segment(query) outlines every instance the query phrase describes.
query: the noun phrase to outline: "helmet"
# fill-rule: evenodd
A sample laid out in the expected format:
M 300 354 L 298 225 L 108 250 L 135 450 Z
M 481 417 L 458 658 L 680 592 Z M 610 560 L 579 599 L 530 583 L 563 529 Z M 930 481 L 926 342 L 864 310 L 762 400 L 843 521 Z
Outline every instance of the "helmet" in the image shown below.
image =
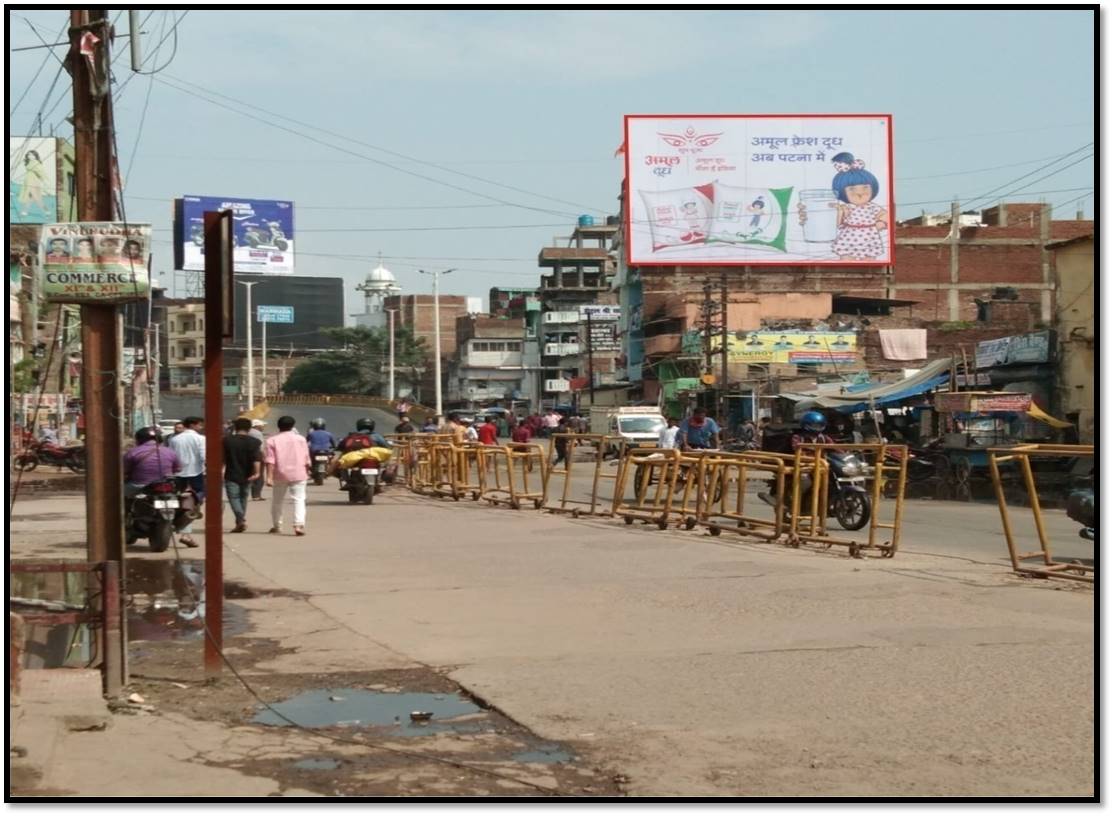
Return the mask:
M 368 417 L 357 419 L 355 426 L 358 431 L 374 432 L 375 428 L 375 421 Z
M 824 415 L 818 411 L 807 411 L 801 418 L 801 422 L 804 430 L 818 433 L 823 431 L 826 427 L 827 421 Z
M 310 428 L 324 430 L 326 427 L 326 423 L 323 418 L 317 417 L 309 422 Z
M 159 440 L 161 436 L 159 429 L 156 427 L 150 426 L 138 429 L 135 433 L 136 444 L 141 445 L 152 440 Z

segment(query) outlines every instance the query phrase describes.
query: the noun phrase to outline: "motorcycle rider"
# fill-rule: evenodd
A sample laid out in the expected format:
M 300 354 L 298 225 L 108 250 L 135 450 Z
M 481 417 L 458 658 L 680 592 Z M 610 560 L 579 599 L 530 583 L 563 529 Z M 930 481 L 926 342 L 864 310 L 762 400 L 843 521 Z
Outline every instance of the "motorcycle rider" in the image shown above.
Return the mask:
M 680 424 L 676 439 L 677 445 L 681 450 L 718 448 L 720 444 L 720 434 L 721 430 L 715 420 L 707 416 L 706 408 L 698 407 L 693 410 L 693 414 Z
M 331 476 L 352 466 L 363 458 L 375 458 L 385 464 L 391 457 L 391 444 L 375 431 L 375 421 L 367 416 L 357 420 L 355 430 L 346 435 L 337 445 L 338 454 L 330 463 L 327 475 Z M 362 454 L 362 456 L 356 456 L 352 454 Z M 341 476 L 343 489 L 343 477 Z
M 319 417 L 310 421 L 310 430 L 306 437 L 311 456 L 321 453 L 328 453 L 336 448 L 337 442 L 335 438 L 326 428 L 326 421 Z
M 802 415 L 800 430 L 792 434 L 791 445 L 794 452 L 803 444 L 831 444 L 834 440 L 824 432 L 827 425 L 827 418 L 819 411 L 811 410 Z M 811 476 L 806 473 L 802 475 L 801 488 L 801 507 L 806 507 L 812 485 Z M 758 497 L 767 503 L 772 504 L 777 503 L 771 492 L 760 492 Z M 791 495 L 792 487 L 792 479 L 791 474 L 786 474 L 785 485 L 786 495 Z
M 173 478 L 180 468 L 178 457 L 172 449 L 160 445 L 160 437 L 158 429 L 154 427 L 143 427 L 135 433 L 136 444 L 123 455 L 124 491 L 125 498 L 131 498 L 148 485 L 159 480 Z

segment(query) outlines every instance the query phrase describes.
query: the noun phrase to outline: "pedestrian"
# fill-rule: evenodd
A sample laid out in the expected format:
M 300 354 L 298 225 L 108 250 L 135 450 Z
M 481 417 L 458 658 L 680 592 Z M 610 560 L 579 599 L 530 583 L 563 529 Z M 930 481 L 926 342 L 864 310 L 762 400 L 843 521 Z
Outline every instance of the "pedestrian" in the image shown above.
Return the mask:
M 173 432 L 163 440 L 163 444 L 169 447 L 171 440 L 185 429 L 183 422 L 177 420 L 173 427 Z
M 237 533 L 246 531 L 246 504 L 249 494 L 249 484 L 262 479 L 262 445 L 259 440 L 250 435 L 251 423 L 249 419 L 241 417 L 232 421 L 233 433 L 224 437 L 223 444 L 225 465 L 224 474 L 224 489 L 235 518 L 235 525 L 230 532 Z
M 196 496 L 198 508 L 202 505 L 205 497 L 205 439 L 201 433 L 204 429 L 204 421 L 199 417 L 193 416 L 182 419 L 183 429 L 181 433 L 176 433 L 170 441 L 169 445 L 176 455 L 180 465 L 176 481 L 179 491 L 190 488 Z M 180 541 L 187 547 L 194 548 L 199 546 L 192 536 L 192 521 L 180 530 Z
M 422 426 L 421 431 L 423 433 L 438 433 L 440 426 L 441 416 L 439 415 L 428 418 Z
M 451 433 L 452 437 L 452 444 L 457 445 L 463 445 L 466 435 L 466 430 L 463 422 L 457 414 L 450 414 L 445 429 L 446 433 Z
M 249 435 L 259 441 L 261 450 L 265 445 L 266 439 L 262 429 L 265 428 L 267 423 L 261 419 L 253 419 L 251 422 L 251 430 Z M 251 487 L 251 497 L 253 501 L 263 501 L 262 493 L 262 489 L 264 485 L 265 479 L 261 478 L 250 483 Z
M 394 430 L 394 434 L 411 434 L 415 433 L 415 429 L 407 414 L 400 414 L 399 421 Z
M 478 432 L 475 426 L 474 420 L 466 418 L 462 420 L 464 428 L 464 441 L 471 443 L 477 443 L 479 440 Z
M 288 492 L 294 504 L 293 525 L 294 535 L 301 536 L 305 534 L 306 516 L 306 485 L 312 466 L 306 439 L 295 431 L 295 419 L 288 415 L 279 418 L 277 424 L 279 432 L 267 439 L 265 448 L 266 484 L 273 487 L 271 514 L 272 522 L 271 534 L 280 534 L 283 521 L 283 505 Z
M 669 416 L 666 421 L 666 427 L 659 432 L 658 447 L 662 449 L 675 449 L 677 446 L 677 437 L 679 429 L 678 424 L 678 419 L 674 416 Z
M 522 444 L 529 443 L 533 437 L 529 424 L 521 423 L 516 426 L 511 433 L 511 438 L 514 443 Z
M 554 468 L 563 461 L 567 469 L 568 461 L 568 451 L 569 441 L 564 435 L 568 430 L 568 420 L 562 417 L 553 433 L 560 435 L 554 438 L 554 446 L 557 455 L 553 463 Z
M 498 431 L 495 418 L 493 415 L 487 417 L 486 422 L 478 429 L 477 434 L 478 441 L 484 445 L 497 445 Z

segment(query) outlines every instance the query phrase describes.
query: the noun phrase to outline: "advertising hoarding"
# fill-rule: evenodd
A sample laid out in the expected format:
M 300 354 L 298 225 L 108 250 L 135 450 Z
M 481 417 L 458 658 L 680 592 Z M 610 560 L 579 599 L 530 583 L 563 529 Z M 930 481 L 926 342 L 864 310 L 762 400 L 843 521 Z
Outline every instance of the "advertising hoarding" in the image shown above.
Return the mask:
M 49 301 L 71 303 L 116 303 L 146 299 L 149 288 L 148 263 L 151 229 L 149 224 L 125 224 L 117 222 L 83 222 L 79 223 L 52 223 L 43 225 L 40 246 L 40 263 L 43 295 Z
M 1019 335 L 978 342 L 976 347 L 975 358 L 976 368 L 980 369 L 1004 365 L 1046 363 L 1051 359 L 1051 350 L 1052 346 L 1050 329 Z
M 253 310 L 257 320 L 260 316 L 256 306 L 271 304 L 297 304 L 292 309 L 293 322 L 277 322 L 268 317 L 267 334 L 268 347 L 277 350 L 281 348 L 318 349 L 334 347 L 334 341 L 323 333 L 323 329 L 344 326 L 344 283 L 342 278 L 295 275 L 237 275 L 235 280 L 256 283 L 251 289 Z M 236 286 L 234 346 L 246 345 L 247 323 L 245 309 L 246 287 Z
M 41 224 L 53 222 L 58 219 L 56 164 L 56 140 L 52 138 L 30 137 L 9 137 L 9 223 L 20 224 Z
M 738 363 L 854 363 L 857 359 L 857 336 L 856 332 L 753 331 L 728 334 L 728 361 Z M 682 341 L 683 354 L 690 356 L 703 355 L 702 338 L 700 331 L 687 332 Z M 716 355 L 721 347 L 721 337 L 716 334 L 711 337 L 712 352 Z
M 202 196 L 185 196 L 175 201 L 175 267 L 187 271 L 204 271 L 204 245 L 203 212 L 209 211 L 231 210 L 233 214 L 233 260 L 235 273 L 266 274 L 294 274 L 294 206 L 292 201 L 259 200 L 255 199 Z
M 755 115 L 625 116 L 627 249 L 629 265 L 887 265 L 893 263 L 893 215 L 891 117 L 887 114 L 776 116 Z

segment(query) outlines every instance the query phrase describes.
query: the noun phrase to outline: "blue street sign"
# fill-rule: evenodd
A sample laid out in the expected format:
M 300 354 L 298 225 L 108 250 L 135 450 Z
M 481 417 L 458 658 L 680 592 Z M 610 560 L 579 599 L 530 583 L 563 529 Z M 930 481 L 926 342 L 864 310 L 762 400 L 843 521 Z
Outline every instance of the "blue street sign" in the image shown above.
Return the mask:
M 290 306 L 260 305 L 257 308 L 257 318 L 258 322 L 262 322 L 283 323 L 290 324 L 294 323 L 294 307 Z

